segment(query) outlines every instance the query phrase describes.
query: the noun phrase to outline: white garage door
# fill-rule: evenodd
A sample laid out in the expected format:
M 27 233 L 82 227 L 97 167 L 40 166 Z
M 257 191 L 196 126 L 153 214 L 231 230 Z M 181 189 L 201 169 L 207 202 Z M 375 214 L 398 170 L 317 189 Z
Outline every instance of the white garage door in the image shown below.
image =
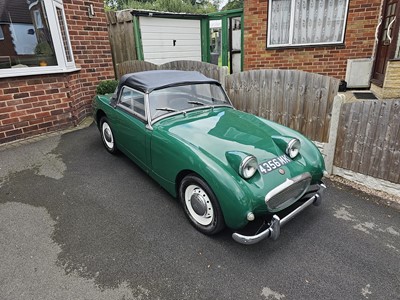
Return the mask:
M 143 49 L 144 57 L 145 60 L 156 64 L 161 64 L 176 60 L 190 60 L 201 61 L 201 43 L 200 20 L 175 19 L 167 18 L 145 17 L 140 17 L 140 25 Z

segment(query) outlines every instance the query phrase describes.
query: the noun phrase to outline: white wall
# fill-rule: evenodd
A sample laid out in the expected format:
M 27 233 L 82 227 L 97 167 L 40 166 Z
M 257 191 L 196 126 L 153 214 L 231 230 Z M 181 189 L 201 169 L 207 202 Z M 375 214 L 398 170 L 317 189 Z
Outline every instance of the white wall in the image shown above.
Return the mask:
M 175 19 L 167 18 L 145 17 L 140 17 L 139 21 L 140 25 L 143 49 L 144 57 L 145 60 L 156 64 L 161 64 L 176 60 L 190 60 L 201 61 L 201 41 L 200 20 Z M 173 42 L 176 39 L 175 46 Z

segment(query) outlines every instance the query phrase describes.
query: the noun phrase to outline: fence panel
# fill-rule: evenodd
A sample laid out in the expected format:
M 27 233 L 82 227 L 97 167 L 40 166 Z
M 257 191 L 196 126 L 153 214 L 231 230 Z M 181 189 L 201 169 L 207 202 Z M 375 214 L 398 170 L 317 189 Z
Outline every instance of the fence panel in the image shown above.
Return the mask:
M 289 127 L 299 131 L 315 141 L 328 143 L 331 112 L 334 98 L 337 93 L 339 82 L 337 79 L 317 74 L 309 73 L 296 70 L 253 70 L 227 76 L 225 83 L 226 89 L 235 107 L 240 110 L 255 114 Z
M 156 70 L 159 68 L 158 65 L 149 62 L 143 61 L 133 60 L 135 61 L 127 61 L 120 63 L 116 65 L 116 70 L 117 78 L 119 78 L 123 75 L 125 74 L 138 72 L 152 70 Z
M 343 104 L 340 116 L 337 144 L 335 155 L 334 165 L 338 167 L 373 177 L 378 178 L 396 183 L 400 183 L 400 100 L 370 100 Z
M 137 59 L 135 44 L 133 24 L 132 16 L 129 9 L 122 11 L 112 11 L 106 12 L 106 16 L 108 29 L 111 48 L 114 66 L 118 64 L 123 62 Z
M 167 70 L 176 70 L 193 71 L 197 71 L 201 73 L 210 78 L 212 78 L 222 82 L 226 74 L 222 71 L 224 68 L 219 67 L 216 65 L 204 62 L 187 60 L 181 60 L 169 62 L 159 66 L 160 69 Z

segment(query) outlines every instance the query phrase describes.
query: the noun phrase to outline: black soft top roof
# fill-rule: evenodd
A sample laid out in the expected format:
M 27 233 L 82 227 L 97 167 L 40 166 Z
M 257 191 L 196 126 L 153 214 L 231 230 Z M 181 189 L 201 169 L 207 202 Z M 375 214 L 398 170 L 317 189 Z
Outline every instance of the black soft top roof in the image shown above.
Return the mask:
M 173 86 L 197 83 L 214 83 L 220 85 L 218 81 L 207 77 L 200 73 L 195 71 L 164 70 L 154 70 L 150 71 L 140 72 L 126 74 L 121 77 L 118 90 L 123 86 L 127 86 L 135 89 L 145 93 L 149 93 L 153 91 L 158 89 L 165 88 Z

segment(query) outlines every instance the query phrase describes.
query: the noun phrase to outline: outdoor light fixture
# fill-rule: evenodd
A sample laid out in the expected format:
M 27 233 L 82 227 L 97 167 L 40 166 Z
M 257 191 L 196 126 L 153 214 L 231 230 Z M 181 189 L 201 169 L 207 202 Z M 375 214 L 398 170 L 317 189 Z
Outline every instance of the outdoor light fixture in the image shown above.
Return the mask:
M 88 7 L 88 14 L 89 18 L 93 18 L 95 15 L 93 4 L 90 4 Z

